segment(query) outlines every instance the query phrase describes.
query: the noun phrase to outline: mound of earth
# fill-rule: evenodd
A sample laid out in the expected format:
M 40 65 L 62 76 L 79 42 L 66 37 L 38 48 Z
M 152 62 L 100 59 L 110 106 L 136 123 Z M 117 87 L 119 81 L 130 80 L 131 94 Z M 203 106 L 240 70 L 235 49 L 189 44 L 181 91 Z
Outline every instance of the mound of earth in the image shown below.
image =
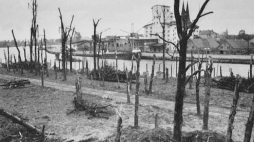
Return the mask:
M 208 142 L 206 141 L 213 142 L 224 142 L 226 141 L 226 137 L 223 135 L 216 132 L 210 131 L 195 131 L 193 132 L 189 132 L 185 134 L 184 135 L 182 139 L 182 142 Z
M 130 126 L 129 127 L 122 129 L 121 140 L 121 141 L 126 142 L 173 142 L 173 137 L 172 130 L 168 129 L 158 128 L 151 129 L 149 130 L 145 128 L 143 128 L 135 129 Z M 226 141 L 226 137 L 224 135 L 211 131 L 194 131 L 192 132 L 184 133 L 182 138 L 182 142 L 208 142 L 206 141 L 213 142 L 224 142 Z M 116 134 L 113 134 L 113 135 L 109 137 L 105 140 L 102 142 L 110 142 L 115 140 Z

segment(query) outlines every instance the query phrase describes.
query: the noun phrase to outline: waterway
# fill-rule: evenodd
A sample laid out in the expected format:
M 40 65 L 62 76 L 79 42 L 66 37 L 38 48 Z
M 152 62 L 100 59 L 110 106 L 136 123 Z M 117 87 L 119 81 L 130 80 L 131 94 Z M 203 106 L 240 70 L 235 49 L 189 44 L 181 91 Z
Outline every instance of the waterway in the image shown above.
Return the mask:
M 220 74 L 220 68 L 221 66 L 223 76 L 229 76 L 230 74 L 230 70 L 232 70 L 234 74 L 238 74 L 243 77 L 248 77 L 248 73 L 249 71 L 250 65 L 244 64 L 237 64 L 219 63 L 213 63 L 214 71 L 211 76 L 219 76 Z M 140 67 L 140 71 L 142 75 L 144 71 L 145 72 L 148 71 L 150 75 L 152 68 L 152 60 L 141 60 Z M 165 63 L 166 68 L 168 68 L 169 72 L 169 76 L 171 76 L 171 74 L 174 78 L 176 75 L 176 70 L 178 66 L 175 61 L 166 61 L 166 65 Z M 129 71 L 131 66 L 131 61 L 129 60 L 120 60 L 119 58 L 118 63 L 118 70 L 122 70 L 127 67 Z M 250 59 L 250 55 L 210 55 L 219 58 L 226 58 L 224 57 L 231 58 L 246 59 Z M 74 58 L 80 59 L 84 61 L 88 61 L 88 67 L 90 70 L 93 69 L 93 58 L 91 57 L 86 57 L 74 56 Z M 53 67 L 55 59 L 55 55 L 47 53 L 47 62 L 51 65 L 49 66 Z M 5 61 L 4 52 L 5 52 L 7 56 L 7 48 L 0 48 L 0 62 L 4 63 Z M 162 60 L 156 60 L 155 67 L 155 72 L 164 70 L 163 69 L 162 65 Z M 9 47 L 10 55 L 15 55 L 17 60 L 19 59 L 17 57 L 18 53 L 16 47 Z M 110 65 L 115 66 L 117 60 L 113 59 L 106 59 L 106 60 L 109 66 Z M 76 62 L 73 63 L 73 68 L 77 70 L 82 66 L 82 63 Z M 26 47 L 26 56 L 28 60 L 30 59 L 29 48 L 30 47 Z M 24 59 L 24 52 L 23 47 L 20 47 L 21 57 L 23 61 Z M 136 63 L 134 60 L 134 71 L 136 68 Z M 190 75 L 190 68 L 187 72 L 187 75 Z M 43 59 L 45 56 L 45 51 L 43 51 Z M 203 69 L 205 68 L 205 64 L 204 62 L 202 67 Z M 67 67 L 69 68 L 69 63 L 67 63 Z M 100 61 L 100 65 L 102 63 L 101 59 Z M 197 54 L 193 56 L 197 57 Z M 59 64 L 57 62 L 57 68 Z M 197 66 L 195 66 L 195 69 L 197 69 Z M 11 59 L 14 61 L 14 58 Z M 188 66 L 189 62 L 187 62 Z M 159 54 L 156 55 L 159 56 Z M 60 66 L 61 68 L 61 63 Z

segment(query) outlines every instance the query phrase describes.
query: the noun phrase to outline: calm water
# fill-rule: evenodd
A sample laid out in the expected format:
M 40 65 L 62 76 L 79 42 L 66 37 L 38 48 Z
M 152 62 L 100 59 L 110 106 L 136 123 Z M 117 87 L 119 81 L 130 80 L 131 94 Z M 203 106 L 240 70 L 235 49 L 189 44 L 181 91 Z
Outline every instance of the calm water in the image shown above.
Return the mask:
M 234 73 L 234 74 L 238 74 L 244 77 L 248 77 L 249 65 L 243 64 L 232 64 L 218 63 L 214 63 L 215 72 L 215 76 L 219 75 L 219 71 L 220 65 L 222 68 L 222 72 L 223 76 L 229 76 L 230 72 L 229 72 L 231 68 Z M 152 60 L 141 60 L 140 67 L 141 74 L 147 70 L 150 74 L 151 73 L 152 67 Z M 174 61 L 166 61 L 166 66 L 169 70 L 169 76 L 171 76 L 171 66 L 172 68 L 172 76 L 175 77 L 176 75 L 176 62 Z M 131 66 L 131 61 L 129 60 L 118 60 L 118 69 L 122 70 L 127 67 L 129 70 Z M 75 58 L 81 59 L 84 61 L 88 60 L 88 65 L 89 69 L 93 69 L 93 58 L 91 57 L 76 57 L 75 55 Z M 51 63 L 51 67 L 54 65 L 55 55 L 47 53 L 47 63 Z M 162 64 L 162 60 L 158 60 L 155 64 L 155 72 L 164 70 L 163 69 Z M 7 48 L 0 48 L 0 62 L 5 62 L 4 54 L 4 50 L 5 51 L 7 55 Z M 10 54 L 15 55 L 17 60 L 18 50 L 14 47 L 10 47 Z M 238 55 L 227 55 L 227 57 L 236 58 L 250 58 L 250 56 Z M 110 65 L 115 66 L 116 61 L 114 60 L 116 59 L 106 59 L 107 63 Z M 81 65 L 77 62 L 73 62 L 73 68 L 77 70 L 78 70 Z M 26 47 L 26 54 L 28 61 L 30 56 L 29 51 L 29 47 Z M 24 53 L 23 48 L 24 47 L 20 48 L 21 56 L 22 60 L 24 60 Z M 136 68 L 136 63 L 134 60 L 134 71 Z M 187 75 L 190 75 L 190 69 L 187 73 Z M 45 56 L 45 52 L 43 50 L 43 57 Z M 205 63 L 203 63 L 203 68 L 205 67 Z M 67 63 L 68 69 L 69 67 L 69 63 Z M 197 66 L 194 67 L 197 69 Z M 214 73 L 211 75 L 214 76 Z M 220 55 L 216 55 L 214 56 L 218 56 Z M 12 60 L 14 61 L 14 57 Z M 100 59 L 100 63 L 101 65 L 101 61 Z M 223 57 L 225 57 L 224 54 Z M 58 62 L 57 65 L 58 67 Z

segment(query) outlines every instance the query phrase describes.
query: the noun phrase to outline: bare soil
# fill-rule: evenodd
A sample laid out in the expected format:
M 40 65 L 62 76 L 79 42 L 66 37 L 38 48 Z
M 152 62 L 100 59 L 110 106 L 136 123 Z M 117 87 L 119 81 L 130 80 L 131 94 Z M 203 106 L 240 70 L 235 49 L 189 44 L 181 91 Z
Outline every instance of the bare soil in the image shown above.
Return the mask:
M 11 112 L 18 112 L 27 118 L 28 122 L 40 128 L 46 124 L 46 131 L 55 133 L 54 137 L 59 137 L 65 141 L 70 140 L 79 141 L 94 138 L 94 141 L 103 140 L 112 135 L 116 130 L 117 120 L 118 116 L 114 115 L 107 119 L 98 118 L 88 119 L 88 116 L 82 112 L 76 112 L 66 116 L 66 113 L 73 109 L 72 101 L 74 97 L 73 92 L 75 90 L 74 85 L 76 74 L 70 72 L 65 83 L 60 79 L 55 80 L 52 71 L 50 77 L 46 79 L 44 88 L 40 87 L 40 80 L 36 80 L 40 77 L 27 73 L 21 77 L 29 77 L 33 85 L 27 88 L 15 89 L 1 89 L 0 94 L 0 107 Z M 155 79 L 153 94 L 147 95 L 142 92 L 144 85 L 141 85 L 141 94 L 140 101 L 139 118 L 140 132 L 136 132 L 141 133 L 154 128 L 154 117 L 157 112 L 159 116 L 159 127 L 172 131 L 173 127 L 174 107 L 175 79 L 171 78 L 169 83 L 166 84 L 164 80 L 159 79 Z M 119 111 L 123 119 L 123 129 L 132 130 L 134 114 L 134 108 L 133 104 L 126 104 L 126 84 L 120 83 L 120 89 L 117 88 L 117 83 L 112 83 L 106 82 L 104 88 L 99 81 L 91 81 L 84 76 L 82 80 L 82 90 L 84 99 L 89 99 L 111 104 L 113 108 Z M 226 134 L 229 109 L 231 106 L 233 92 L 214 88 L 211 89 L 211 104 L 209 122 L 209 129 L 222 134 Z M 187 89 L 187 93 L 185 100 L 183 117 L 184 117 L 183 132 L 190 132 L 202 129 L 202 117 L 196 115 L 195 98 L 195 89 Z M 250 103 L 252 98 L 252 94 L 241 93 L 239 105 L 234 124 L 233 139 L 236 141 L 242 141 L 244 136 L 245 124 L 247 120 Z M 0 68 L 0 74 L 5 74 L 0 77 L 8 79 L 22 76 L 11 72 L 6 72 L 5 69 Z M 202 86 L 200 93 L 202 103 L 204 98 L 204 89 Z M 134 102 L 134 95 L 131 95 L 131 101 Z M 136 86 L 133 84 L 133 92 Z M 126 138 L 126 141 L 131 140 Z M 11 77 L 6 75 L 11 75 Z

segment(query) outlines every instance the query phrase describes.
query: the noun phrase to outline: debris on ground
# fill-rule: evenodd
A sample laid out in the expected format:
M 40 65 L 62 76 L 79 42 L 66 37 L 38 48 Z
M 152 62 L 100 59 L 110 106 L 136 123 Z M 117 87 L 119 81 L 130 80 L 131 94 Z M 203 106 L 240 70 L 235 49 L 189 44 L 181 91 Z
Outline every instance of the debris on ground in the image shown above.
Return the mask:
M 8 80 L 10 81 L 5 80 L 2 85 L 1 83 L 0 86 L 3 86 L 7 89 L 11 89 L 25 87 L 26 85 L 30 85 L 32 83 L 27 79 L 21 79 L 17 80 Z

